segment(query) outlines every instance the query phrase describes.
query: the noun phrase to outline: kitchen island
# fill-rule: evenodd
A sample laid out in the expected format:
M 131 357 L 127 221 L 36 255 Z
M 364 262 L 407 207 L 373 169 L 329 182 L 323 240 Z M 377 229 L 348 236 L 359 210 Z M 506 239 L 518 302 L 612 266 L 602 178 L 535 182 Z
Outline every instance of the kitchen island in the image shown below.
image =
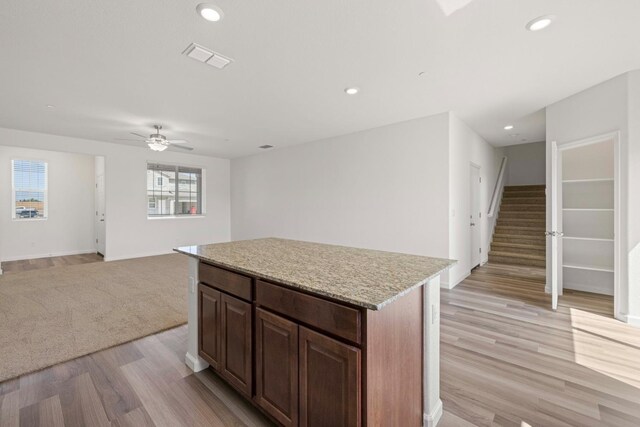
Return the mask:
M 194 372 L 210 368 L 273 420 L 283 426 L 436 425 L 443 410 L 439 395 L 439 275 L 453 264 L 451 260 L 273 238 L 177 248 L 177 252 L 189 255 L 189 342 L 185 361 Z

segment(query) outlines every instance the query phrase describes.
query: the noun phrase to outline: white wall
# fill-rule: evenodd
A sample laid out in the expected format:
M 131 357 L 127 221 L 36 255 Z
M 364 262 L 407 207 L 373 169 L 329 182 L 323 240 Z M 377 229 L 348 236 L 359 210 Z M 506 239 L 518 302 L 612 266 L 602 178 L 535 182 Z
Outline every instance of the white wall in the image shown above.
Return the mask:
M 507 168 L 507 185 L 544 185 L 546 182 L 546 143 L 544 141 L 532 143 L 521 144 L 504 147 L 504 155 L 508 157 Z
M 557 141 L 558 145 L 615 131 L 620 131 L 620 221 L 621 234 L 619 238 L 623 252 L 620 257 L 620 272 L 619 276 L 621 291 L 617 297 L 621 303 L 621 319 L 640 324 L 640 251 L 637 247 L 640 242 L 640 227 L 637 220 L 640 216 L 640 130 L 640 73 L 636 71 L 612 79 L 563 100 L 548 107 L 546 115 L 547 129 L 547 188 L 551 185 L 550 166 L 550 147 L 552 141 Z M 550 230 L 551 213 L 550 194 L 548 194 L 547 213 L 547 226 Z M 547 246 L 548 266 L 551 253 L 548 241 Z M 547 283 L 550 283 L 550 272 L 548 271 Z
M 169 151 L 159 153 L 140 147 L 130 147 L 123 145 L 0 128 L 0 141 L 7 146 L 50 150 L 104 156 L 106 169 L 105 177 L 106 207 L 106 259 L 110 260 L 167 253 L 175 246 L 228 241 L 230 237 L 230 227 L 229 160 Z M 205 195 L 206 201 L 206 216 L 199 218 L 147 219 L 146 166 L 147 161 L 198 166 L 206 169 Z M 0 260 L 5 256 L 0 252 Z
M 93 187 L 94 175 L 94 156 L 0 146 L 0 252 L 3 261 L 93 252 L 94 246 L 94 191 Z M 48 163 L 48 218 L 44 220 L 12 220 L 12 190 L 11 163 L 12 159 L 40 160 Z
M 487 262 L 495 218 L 488 218 L 487 214 L 498 175 L 501 161 L 503 156 L 503 150 L 497 149 L 490 145 L 452 113 L 450 122 L 449 171 L 449 196 L 450 206 L 449 213 L 450 217 L 449 228 L 449 258 L 458 259 L 458 264 L 451 269 L 448 276 L 443 277 L 443 286 L 452 288 L 470 274 L 471 263 L 470 232 L 470 168 L 472 162 L 480 167 L 481 182 L 480 187 L 480 207 L 482 214 L 480 225 L 482 255 L 481 259 L 482 263 Z
M 272 236 L 441 257 L 448 257 L 447 217 L 448 189 L 447 157 L 448 113 L 264 153 L 259 155 L 232 160 L 232 236 L 233 240 Z
M 500 151 L 490 146 L 451 113 L 437 115 L 248 157 L 232 160 L 232 240 L 273 236 L 440 257 L 450 257 L 461 261 L 452 274 L 453 281 L 445 280 L 445 285 L 454 285 L 468 273 L 470 253 L 469 244 L 469 161 L 481 164 L 483 180 L 482 209 L 486 212 L 499 167 Z M 483 248 L 489 249 L 489 221 L 483 220 Z M 451 207 L 457 211 L 450 224 Z M 449 158 L 457 156 L 450 168 Z

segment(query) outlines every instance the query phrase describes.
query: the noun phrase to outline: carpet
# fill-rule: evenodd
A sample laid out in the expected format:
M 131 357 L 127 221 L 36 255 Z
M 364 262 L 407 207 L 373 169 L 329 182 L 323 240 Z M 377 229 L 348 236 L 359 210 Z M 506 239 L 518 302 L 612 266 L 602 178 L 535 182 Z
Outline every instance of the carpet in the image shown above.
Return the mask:
M 186 323 L 187 319 L 187 257 L 176 254 L 117 261 L 55 267 L 0 276 L 0 381 L 43 368 Z

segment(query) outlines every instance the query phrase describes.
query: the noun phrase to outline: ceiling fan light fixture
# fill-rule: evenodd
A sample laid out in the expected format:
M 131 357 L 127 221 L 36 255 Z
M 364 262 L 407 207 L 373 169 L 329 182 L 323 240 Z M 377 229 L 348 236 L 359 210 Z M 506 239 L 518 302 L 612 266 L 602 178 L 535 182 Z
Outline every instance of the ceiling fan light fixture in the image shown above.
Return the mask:
M 168 148 L 168 145 L 157 141 L 152 141 L 154 142 L 149 142 L 148 145 L 151 150 L 160 152 L 163 151 Z

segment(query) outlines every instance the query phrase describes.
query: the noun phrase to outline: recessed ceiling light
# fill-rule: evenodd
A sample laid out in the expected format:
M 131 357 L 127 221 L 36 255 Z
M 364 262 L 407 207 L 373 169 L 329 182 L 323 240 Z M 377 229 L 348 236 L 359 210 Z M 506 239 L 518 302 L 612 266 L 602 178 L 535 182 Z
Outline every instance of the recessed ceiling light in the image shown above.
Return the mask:
M 556 17 L 553 15 L 545 15 L 536 18 L 526 24 L 526 29 L 530 31 L 539 31 L 548 27 L 553 21 Z
M 196 9 L 200 16 L 206 20 L 213 22 L 217 22 L 221 20 L 224 15 L 221 9 L 216 6 L 210 4 L 202 3 L 197 6 Z
M 359 88 L 355 87 L 349 87 L 344 90 L 345 93 L 349 95 L 354 95 L 358 93 L 359 92 Z
M 504 130 L 510 130 L 514 128 L 514 126 L 512 125 L 506 125 L 505 127 L 504 125 Z
M 55 106 L 50 104 L 46 105 L 46 107 L 50 109 L 56 108 L 55 107 Z

